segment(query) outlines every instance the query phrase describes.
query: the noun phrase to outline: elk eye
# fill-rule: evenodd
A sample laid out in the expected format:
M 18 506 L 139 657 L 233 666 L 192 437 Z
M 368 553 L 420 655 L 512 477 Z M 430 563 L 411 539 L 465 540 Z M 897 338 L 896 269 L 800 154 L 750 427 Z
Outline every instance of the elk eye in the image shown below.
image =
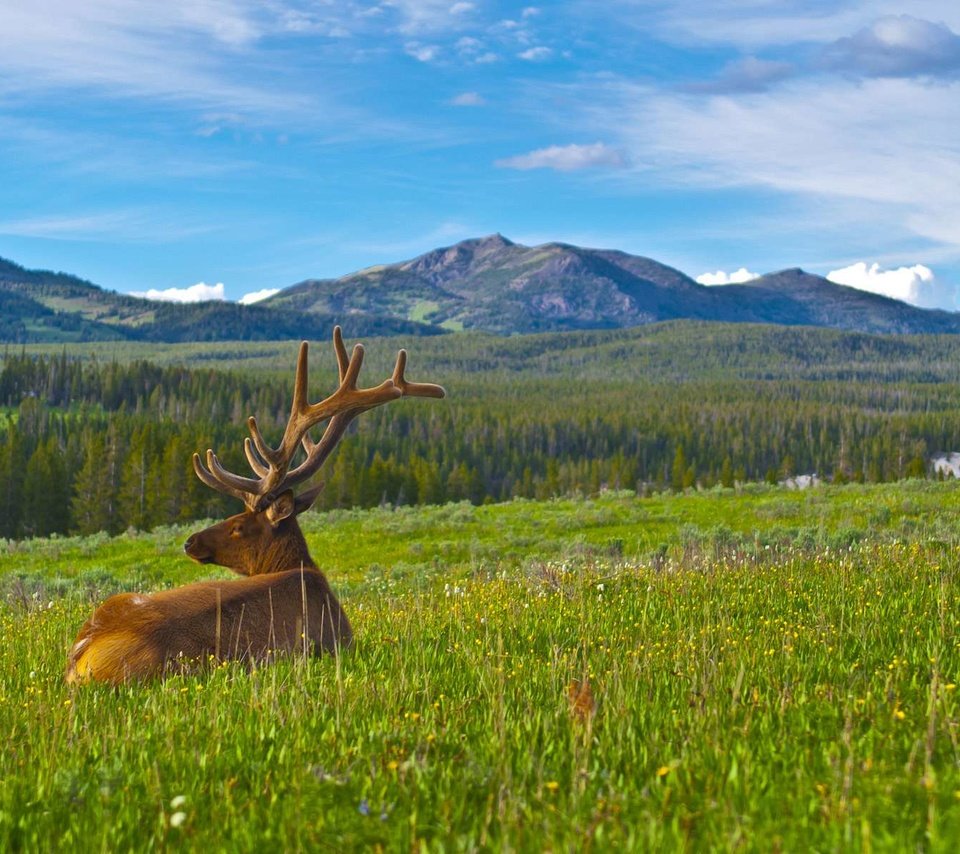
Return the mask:
M 241 526 L 235 526 L 230 532 L 230 536 L 233 538 L 239 538 L 243 536 L 243 530 Z

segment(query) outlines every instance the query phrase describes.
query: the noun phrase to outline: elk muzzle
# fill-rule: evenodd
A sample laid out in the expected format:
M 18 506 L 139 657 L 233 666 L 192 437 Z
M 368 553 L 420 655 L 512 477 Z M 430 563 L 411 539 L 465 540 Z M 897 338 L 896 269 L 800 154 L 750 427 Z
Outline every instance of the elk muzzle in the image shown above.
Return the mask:
M 193 560 L 201 564 L 206 564 L 214 562 L 214 555 L 207 545 L 204 543 L 203 532 L 190 535 L 184 544 L 184 551 Z

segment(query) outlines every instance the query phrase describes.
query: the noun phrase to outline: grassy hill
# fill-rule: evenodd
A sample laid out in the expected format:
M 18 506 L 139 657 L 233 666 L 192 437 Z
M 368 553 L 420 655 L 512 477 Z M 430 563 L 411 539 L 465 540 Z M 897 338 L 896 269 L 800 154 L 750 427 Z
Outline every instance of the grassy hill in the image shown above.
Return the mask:
M 180 343 L 184 342 L 233 340 L 244 341 L 329 337 L 338 320 L 331 313 L 314 312 L 307 316 L 289 310 L 217 301 L 189 304 L 179 304 L 142 299 L 106 290 L 68 274 L 26 270 L 0 258 L 0 341 L 14 343 L 43 342 L 91 342 L 126 341 Z M 369 315 L 355 311 L 349 319 L 358 334 L 373 335 L 417 334 L 429 335 L 443 332 L 425 325 L 385 315 Z

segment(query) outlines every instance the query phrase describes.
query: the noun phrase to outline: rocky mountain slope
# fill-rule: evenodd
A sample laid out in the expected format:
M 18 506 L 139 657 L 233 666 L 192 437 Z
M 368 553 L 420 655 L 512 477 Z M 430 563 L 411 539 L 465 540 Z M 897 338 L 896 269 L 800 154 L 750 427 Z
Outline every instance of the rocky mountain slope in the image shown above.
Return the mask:
M 822 326 L 871 332 L 960 332 L 960 314 L 919 309 L 902 302 L 841 285 L 796 269 L 769 274 L 743 285 L 712 287 L 701 285 L 683 273 L 653 260 L 616 251 L 587 249 L 555 242 L 533 247 L 516 244 L 498 234 L 432 251 L 406 262 L 373 267 L 337 279 L 307 280 L 280 292 L 263 304 L 279 308 L 288 306 L 309 316 L 313 312 L 343 315 L 355 311 L 388 314 L 453 330 L 474 329 L 501 334 L 596 328 L 619 328 L 678 318 Z
M 920 309 L 892 299 L 837 284 L 795 268 L 772 273 L 743 284 L 709 287 L 658 261 L 611 250 L 595 250 L 559 243 L 526 247 L 497 234 L 435 250 L 408 261 L 372 267 L 335 279 L 308 279 L 283 290 L 266 301 L 249 307 L 221 301 L 184 305 L 148 301 L 107 291 L 73 276 L 27 270 L 0 260 L 0 341 L 126 339 L 152 341 L 251 340 L 325 337 L 337 321 L 354 335 L 431 334 L 468 329 L 503 334 L 630 327 L 664 320 L 681 319 L 819 326 L 876 333 L 960 333 L 960 314 Z

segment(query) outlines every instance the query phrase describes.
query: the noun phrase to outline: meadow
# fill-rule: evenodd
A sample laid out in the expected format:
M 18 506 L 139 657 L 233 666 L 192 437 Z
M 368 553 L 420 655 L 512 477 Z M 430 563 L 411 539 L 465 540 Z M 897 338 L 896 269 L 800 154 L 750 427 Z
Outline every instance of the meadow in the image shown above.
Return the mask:
M 559 500 L 332 511 L 302 516 L 311 551 L 328 574 L 356 628 L 357 648 L 337 660 L 287 658 L 250 669 L 233 663 L 145 684 L 69 690 L 62 680 L 66 648 L 96 602 L 117 589 L 151 590 L 217 574 L 184 558 L 180 544 L 197 525 L 121 535 L 0 542 L 0 722 L 7 744 L 0 757 L 0 847 L 4 850 L 110 850 L 208 847 L 212 850 L 608 850 L 955 850 L 960 842 L 960 772 L 958 748 L 960 661 L 960 494 L 953 483 L 909 481 L 892 484 L 831 486 L 798 493 L 769 485 L 638 497 L 626 492 Z

